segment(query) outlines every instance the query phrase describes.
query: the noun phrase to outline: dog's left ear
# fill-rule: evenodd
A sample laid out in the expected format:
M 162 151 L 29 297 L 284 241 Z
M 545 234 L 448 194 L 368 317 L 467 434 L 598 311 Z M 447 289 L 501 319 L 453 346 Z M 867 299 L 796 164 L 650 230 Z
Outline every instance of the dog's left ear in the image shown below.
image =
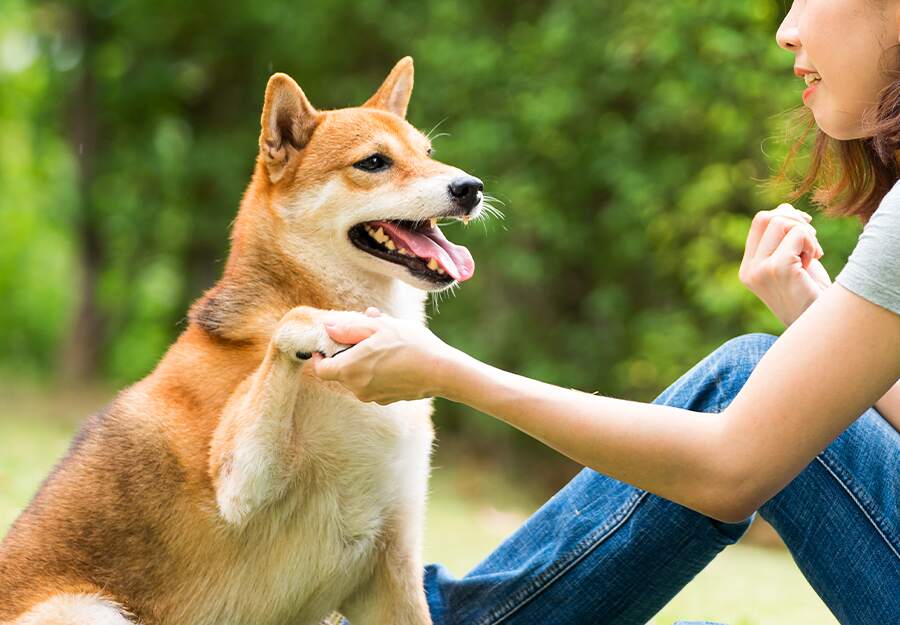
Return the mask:
M 268 81 L 261 119 L 260 154 L 268 171 L 270 179 L 275 183 L 283 175 L 285 167 L 292 153 L 301 150 L 308 142 L 319 121 L 319 115 L 295 81 L 288 75 L 276 72 Z
M 399 116 L 405 118 L 413 87 L 414 77 L 413 58 L 408 56 L 400 60 L 394 67 L 377 92 L 362 106 L 386 110 Z

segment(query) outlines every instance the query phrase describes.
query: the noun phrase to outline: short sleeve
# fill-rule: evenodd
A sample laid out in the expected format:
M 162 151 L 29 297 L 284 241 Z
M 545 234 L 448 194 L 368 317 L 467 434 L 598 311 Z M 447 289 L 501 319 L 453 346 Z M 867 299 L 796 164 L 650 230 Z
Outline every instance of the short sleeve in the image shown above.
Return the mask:
M 864 228 L 854 249 L 846 265 L 836 278 L 836 282 L 861 297 L 900 315 L 900 182 L 898 182 L 884 198 Z

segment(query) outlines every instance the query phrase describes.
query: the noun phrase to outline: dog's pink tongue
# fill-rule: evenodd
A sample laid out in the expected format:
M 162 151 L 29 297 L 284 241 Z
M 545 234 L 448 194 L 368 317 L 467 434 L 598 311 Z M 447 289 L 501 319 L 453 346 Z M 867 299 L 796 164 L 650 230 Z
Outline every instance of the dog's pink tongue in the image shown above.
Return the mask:
M 385 221 L 373 222 L 373 227 L 381 226 L 396 245 L 404 247 L 427 263 L 433 257 L 443 270 L 453 278 L 460 282 L 467 280 L 474 274 L 474 261 L 469 251 L 466 247 L 454 244 L 445 237 L 439 228 L 426 225 L 415 231 L 402 228 L 393 223 Z

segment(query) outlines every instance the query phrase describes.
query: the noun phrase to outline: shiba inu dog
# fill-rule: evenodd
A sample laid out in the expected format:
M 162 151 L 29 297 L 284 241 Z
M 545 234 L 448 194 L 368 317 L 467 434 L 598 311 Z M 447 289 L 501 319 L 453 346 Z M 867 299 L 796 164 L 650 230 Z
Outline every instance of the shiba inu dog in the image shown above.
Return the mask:
M 303 364 L 314 351 L 329 356 L 346 347 L 332 343 L 320 322 L 324 310 L 362 310 L 371 304 L 391 315 L 423 323 L 426 295 L 470 278 L 475 266 L 468 250 L 447 240 L 434 220 L 476 218 L 483 213 L 482 182 L 460 170 L 432 159 L 429 139 L 404 120 L 413 85 L 413 62 L 405 57 L 363 107 L 317 112 L 291 77 L 275 73 L 266 86 L 257 164 L 233 227 L 230 253 L 222 278 L 191 307 L 188 326 L 149 376 L 121 392 L 104 412 L 88 419 L 69 450 L 0 545 L 0 623 L 23 625 L 228 625 L 311 625 L 337 609 L 355 624 L 423 625 L 431 622 L 422 587 L 421 532 L 433 434 L 430 399 L 385 405 L 361 402 L 340 387 L 317 379 Z

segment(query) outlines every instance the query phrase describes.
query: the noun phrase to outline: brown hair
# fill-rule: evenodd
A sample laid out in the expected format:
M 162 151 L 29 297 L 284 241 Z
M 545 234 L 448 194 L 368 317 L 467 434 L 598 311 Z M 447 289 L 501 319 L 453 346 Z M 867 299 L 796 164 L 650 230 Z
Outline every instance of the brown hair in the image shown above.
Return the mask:
M 836 140 L 817 128 L 814 143 L 811 150 L 809 167 L 791 195 L 792 201 L 812 191 L 813 202 L 823 206 L 827 214 L 834 216 L 856 216 L 865 224 L 875 211 L 882 199 L 900 177 L 900 171 L 895 154 L 900 148 L 900 80 L 896 80 L 881 92 L 878 104 L 864 122 L 868 137 L 849 140 Z M 808 142 L 810 133 L 817 127 L 810 109 L 803 108 L 791 118 L 792 126 L 800 129 L 800 134 L 789 151 L 776 180 L 785 180 L 795 158 Z

